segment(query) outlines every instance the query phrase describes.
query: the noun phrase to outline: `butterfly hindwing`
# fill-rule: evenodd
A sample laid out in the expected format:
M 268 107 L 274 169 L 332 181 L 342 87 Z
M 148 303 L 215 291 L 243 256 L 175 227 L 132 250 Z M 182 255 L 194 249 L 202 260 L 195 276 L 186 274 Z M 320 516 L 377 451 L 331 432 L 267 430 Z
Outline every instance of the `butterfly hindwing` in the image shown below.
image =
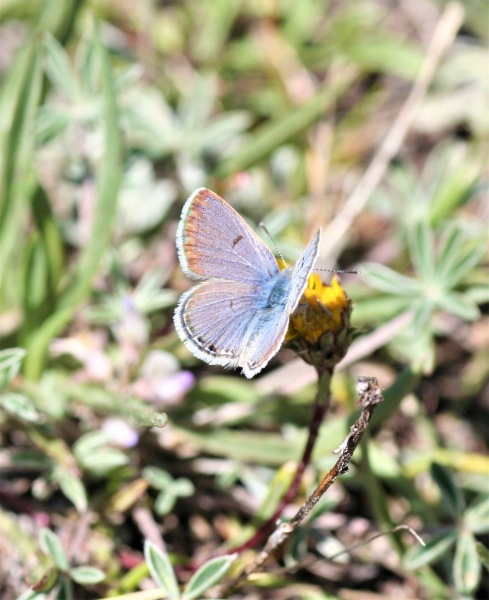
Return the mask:
M 182 341 L 194 355 L 210 364 L 217 364 L 230 368 L 240 366 L 240 356 L 244 350 L 243 341 L 250 324 L 263 302 L 259 288 L 248 284 L 221 280 L 210 280 L 196 286 L 182 295 L 174 315 L 175 327 Z

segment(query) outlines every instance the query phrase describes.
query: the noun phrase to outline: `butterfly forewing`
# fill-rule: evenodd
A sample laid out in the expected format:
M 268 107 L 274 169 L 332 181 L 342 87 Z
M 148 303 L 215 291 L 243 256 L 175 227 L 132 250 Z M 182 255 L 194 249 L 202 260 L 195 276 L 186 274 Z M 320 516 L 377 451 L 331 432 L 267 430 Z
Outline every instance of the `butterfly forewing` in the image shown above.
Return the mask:
M 202 187 L 191 195 L 184 206 L 177 234 L 177 246 L 181 265 L 186 274 L 195 279 L 220 279 L 257 284 L 274 277 L 278 271 L 277 262 L 269 249 L 232 207 L 217 195 Z

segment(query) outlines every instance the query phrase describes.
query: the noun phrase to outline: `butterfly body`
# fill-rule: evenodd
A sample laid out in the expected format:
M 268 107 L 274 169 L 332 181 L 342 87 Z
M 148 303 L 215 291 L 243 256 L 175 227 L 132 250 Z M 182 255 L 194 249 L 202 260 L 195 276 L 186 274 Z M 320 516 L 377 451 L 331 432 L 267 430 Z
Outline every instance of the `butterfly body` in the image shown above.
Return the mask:
M 276 260 L 269 249 L 232 207 L 211 191 L 201 188 L 191 195 L 184 206 L 177 232 L 177 248 L 182 268 L 187 275 L 200 282 L 182 295 L 175 311 L 174 321 L 177 332 L 183 342 L 195 356 L 209 363 L 231 368 L 241 367 L 245 376 L 252 377 L 261 370 L 278 351 L 286 333 L 290 315 L 298 304 L 317 256 L 320 237 L 319 230 L 296 264 L 280 271 Z

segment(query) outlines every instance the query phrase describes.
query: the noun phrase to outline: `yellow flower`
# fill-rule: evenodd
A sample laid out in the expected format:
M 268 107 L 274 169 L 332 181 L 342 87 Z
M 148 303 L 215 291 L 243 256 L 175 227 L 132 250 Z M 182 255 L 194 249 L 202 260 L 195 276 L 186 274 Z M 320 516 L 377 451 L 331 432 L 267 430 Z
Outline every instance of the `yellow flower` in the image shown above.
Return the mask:
M 337 277 L 333 278 L 331 285 L 323 284 L 320 277 L 315 273 L 309 276 L 308 284 L 304 293 L 304 297 L 296 310 L 291 316 L 285 340 L 290 340 L 296 337 L 300 337 L 312 344 L 317 343 L 320 337 L 328 331 L 337 332 L 343 325 L 343 314 L 349 307 L 350 302 L 341 286 Z
M 330 285 L 323 284 L 318 274 L 311 274 L 303 296 L 299 305 L 290 318 L 288 331 L 285 339 L 288 347 L 294 351 L 307 362 L 313 365 L 318 369 L 332 371 L 334 365 L 342 359 L 351 343 L 352 333 L 350 326 L 351 303 L 340 284 L 338 277 L 333 278 Z

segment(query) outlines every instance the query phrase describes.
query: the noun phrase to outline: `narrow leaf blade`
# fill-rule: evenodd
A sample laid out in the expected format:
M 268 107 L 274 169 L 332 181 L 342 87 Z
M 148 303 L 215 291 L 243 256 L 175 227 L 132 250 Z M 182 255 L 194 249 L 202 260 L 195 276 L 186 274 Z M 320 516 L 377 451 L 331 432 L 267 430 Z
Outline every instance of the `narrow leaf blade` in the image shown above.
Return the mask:
M 144 546 L 144 556 L 152 577 L 157 584 L 165 589 L 171 599 L 176 600 L 181 596 L 175 574 L 167 554 L 163 552 L 147 539 Z
M 218 557 L 210 560 L 201 567 L 191 578 L 186 587 L 182 597 L 183 600 L 194 600 L 203 596 L 204 593 L 219 582 L 226 574 L 238 555 L 235 554 Z

